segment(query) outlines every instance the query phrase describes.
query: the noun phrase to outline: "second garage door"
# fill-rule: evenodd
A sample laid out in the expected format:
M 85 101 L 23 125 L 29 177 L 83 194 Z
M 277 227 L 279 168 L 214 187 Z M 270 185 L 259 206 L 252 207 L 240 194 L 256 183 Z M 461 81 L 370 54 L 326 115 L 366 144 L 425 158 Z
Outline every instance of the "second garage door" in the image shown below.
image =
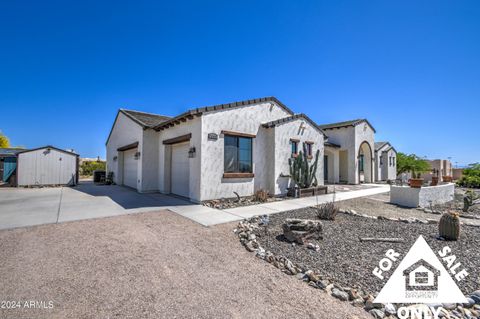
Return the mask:
M 189 159 L 188 155 L 189 147 L 189 142 L 185 143 L 176 144 L 172 145 L 171 177 L 171 193 L 185 197 L 189 197 Z
M 137 166 L 138 161 L 135 158 L 135 153 L 137 152 L 137 148 L 135 148 L 130 150 L 124 151 L 123 158 L 123 184 L 130 187 L 137 189 Z

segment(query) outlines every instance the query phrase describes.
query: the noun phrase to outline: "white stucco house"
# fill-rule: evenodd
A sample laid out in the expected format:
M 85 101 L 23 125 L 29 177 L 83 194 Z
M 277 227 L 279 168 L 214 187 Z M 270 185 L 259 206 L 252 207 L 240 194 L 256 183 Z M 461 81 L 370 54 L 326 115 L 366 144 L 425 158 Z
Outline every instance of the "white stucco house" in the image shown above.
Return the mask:
M 396 163 L 397 152 L 393 146 L 388 142 L 375 142 L 375 150 L 376 170 L 375 181 L 384 181 L 395 180 L 397 176 Z
M 174 117 L 170 117 L 122 109 L 118 112 L 106 143 L 107 153 L 107 171 L 112 172 L 115 183 L 134 188 L 140 192 L 158 192 L 183 196 L 194 202 L 222 198 L 253 195 L 256 190 L 263 189 L 274 195 L 284 195 L 290 185 L 288 159 L 305 147 L 312 161 L 317 149 L 320 153 L 316 177 L 320 186 L 326 181 L 331 182 L 345 181 L 349 183 L 370 182 L 374 181 L 373 148 L 375 131 L 365 119 L 366 127 L 357 124 L 336 129 L 318 125 L 304 114 L 295 114 L 285 105 L 274 97 L 262 98 L 193 109 Z M 363 160 L 362 169 L 358 172 L 358 160 Z

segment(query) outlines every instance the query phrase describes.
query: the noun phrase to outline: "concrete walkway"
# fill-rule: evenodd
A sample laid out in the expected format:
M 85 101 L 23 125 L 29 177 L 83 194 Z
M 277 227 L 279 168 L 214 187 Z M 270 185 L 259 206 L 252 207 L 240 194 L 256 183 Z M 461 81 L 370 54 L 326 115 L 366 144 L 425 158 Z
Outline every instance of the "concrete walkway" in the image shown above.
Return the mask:
M 158 193 L 146 194 L 141 194 L 129 188 L 118 186 L 99 186 L 92 183 L 82 183 L 75 187 L 31 189 L 17 188 L 6 188 L 0 189 L 0 229 L 6 229 L 45 224 L 124 215 L 128 214 L 159 211 L 167 209 L 205 226 L 209 226 L 237 221 L 257 215 L 271 214 L 301 208 L 332 201 L 334 195 L 330 194 L 305 198 L 288 200 L 223 210 L 215 209 L 192 203 L 183 199 Z M 364 189 L 344 191 L 335 194 L 335 200 L 337 201 L 389 192 L 389 186 L 385 185 L 366 185 Z
M 294 199 L 263 204 L 227 209 L 223 211 L 242 218 L 242 219 L 260 215 L 267 215 L 311 206 L 331 202 L 335 197 L 335 201 L 341 201 L 361 197 L 363 197 L 390 192 L 390 185 L 377 184 L 374 188 L 371 184 L 369 188 L 351 191 L 345 191 L 333 194 L 320 195 L 316 197 L 310 197 Z

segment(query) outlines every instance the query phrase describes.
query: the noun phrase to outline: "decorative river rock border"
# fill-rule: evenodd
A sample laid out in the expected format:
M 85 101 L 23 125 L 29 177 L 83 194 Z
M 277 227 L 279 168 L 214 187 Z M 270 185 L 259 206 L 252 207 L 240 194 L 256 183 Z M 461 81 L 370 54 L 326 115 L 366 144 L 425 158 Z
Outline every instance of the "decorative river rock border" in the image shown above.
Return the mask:
M 340 300 L 347 302 L 356 307 L 362 307 L 375 318 L 399 318 L 396 316 L 397 308 L 392 304 L 379 304 L 373 302 L 376 294 L 371 293 L 362 289 L 358 289 L 341 286 L 309 269 L 294 263 L 284 256 L 276 255 L 260 246 L 256 239 L 263 232 L 262 221 L 260 217 L 253 217 L 246 220 L 240 221 L 234 232 L 238 237 L 243 246 L 249 251 L 255 253 L 255 256 L 271 264 L 286 274 L 294 276 L 307 283 L 310 287 L 323 290 L 328 294 Z M 480 290 L 476 290 L 466 298 L 470 301 L 466 304 L 434 304 L 428 306 L 437 308 L 442 307 L 443 309 L 440 314 L 440 318 L 463 319 L 480 319 Z M 353 210 L 340 210 L 340 213 L 366 218 L 408 223 L 437 224 L 439 221 L 432 219 L 404 218 L 392 218 L 380 216 L 372 216 L 358 213 Z M 464 222 L 463 225 L 474 227 L 480 227 L 480 225 Z M 420 305 L 411 305 L 408 307 L 420 307 Z

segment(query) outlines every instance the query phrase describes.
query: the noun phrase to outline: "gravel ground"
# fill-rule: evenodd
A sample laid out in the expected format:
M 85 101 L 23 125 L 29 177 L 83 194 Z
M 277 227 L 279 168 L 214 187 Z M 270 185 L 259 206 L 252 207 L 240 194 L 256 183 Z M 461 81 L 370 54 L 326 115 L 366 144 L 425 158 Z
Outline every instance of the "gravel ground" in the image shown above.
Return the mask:
M 409 208 L 401 207 L 384 201 L 389 199 L 389 195 L 381 194 L 365 198 L 359 198 L 337 202 L 338 207 L 345 209 L 353 209 L 358 213 L 376 216 L 380 216 L 396 218 L 408 218 L 410 217 L 422 219 L 440 219 L 441 215 L 431 214 L 415 208 Z M 480 219 L 467 219 L 461 218 L 462 221 L 471 223 L 480 224 Z
M 370 219 L 342 214 L 338 214 L 336 221 L 323 221 L 324 227 L 324 240 L 310 242 L 320 245 L 320 251 L 316 252 L 299 245 L 294 246 L 284 240 L 281 224 L 288 218 L 316 219 L 314 210 L 310 208 L 276 214 L 270 217 L 270 223 L 268 235 L 257 238 L 261 246 L 277 255 L 283 255 L 292 261 L 307 267 L 343 286 L 361 288 L 372 293 L 379 292 L 386 281 L 382 281 L 372 275 L 372 271 L 388 249 L 393 248 L 404 257 L 419 235 L 423 235 L 434 251 L 438 251 L 445 245 L 449 245 L 470 274 L 459 286 L 465 294 L 480 289 L 480 274 L 479 270 L 480 262 L 480 228 L 463 226 L 460 240 L 456 242 L 447 242 L 434 239 L 437 235 L 437 225 L 412 224 L 390 221 Z M 405 239 L 405 243 L 365 242 L 360 242 L 358 237 L 397 237 Z M 393 274 L 393 269 L 388 275 Z
M 235 226 L 231 224 L 209 227 L 203 227 L 168 211 L 154 213 L 136 214 L 117 217 L 0 231 L 0 247 L 2 254 L 0 261 L 0 300 L 19 300 L 54 301 L 53 309 L 32 309 L 0 310 L 0 318 L 268 318 L 369 318 L 366 313 L 310 287 L 292 276 L 285 275 L 272 266 L 257 258 L 243 248 L 232 231 Z

